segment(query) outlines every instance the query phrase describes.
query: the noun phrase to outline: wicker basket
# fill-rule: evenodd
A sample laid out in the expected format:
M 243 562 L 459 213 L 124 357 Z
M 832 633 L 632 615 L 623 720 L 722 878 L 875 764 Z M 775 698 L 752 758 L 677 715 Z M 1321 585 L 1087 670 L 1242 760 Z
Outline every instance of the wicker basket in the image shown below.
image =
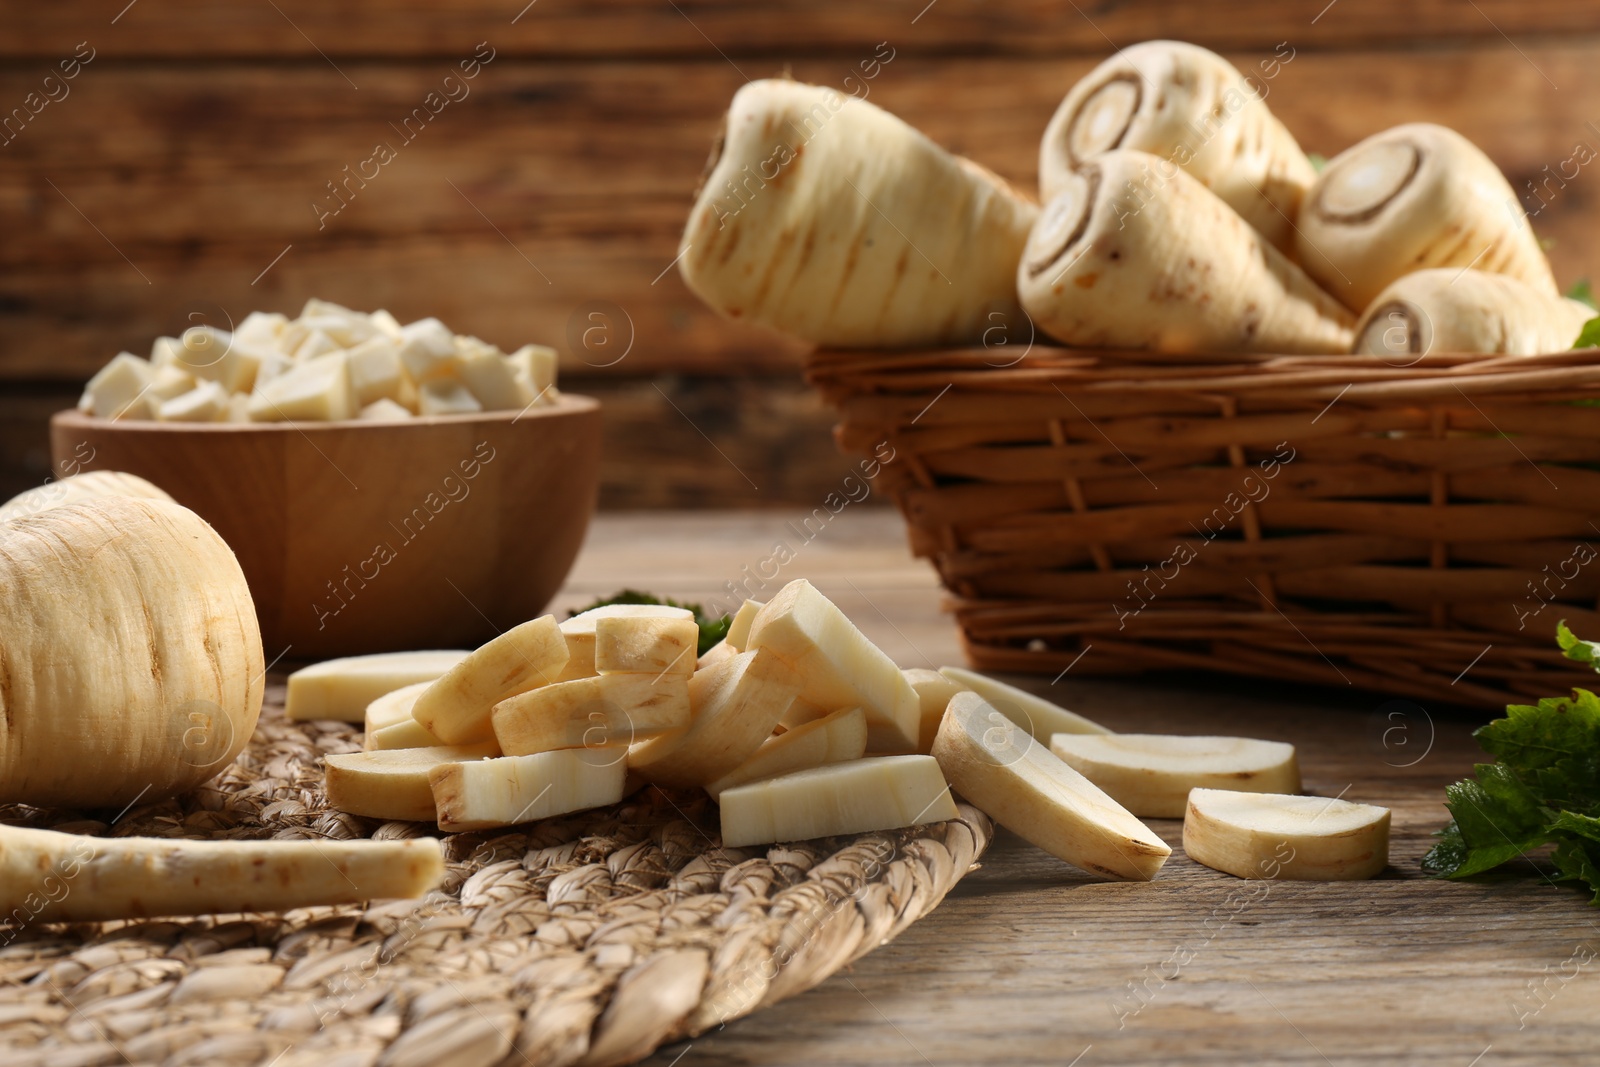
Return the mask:
M 1586 351 L 1517 358 L 1449 355 L 1412 356 L 1404 367 L 1375 357 L 1230 355 L 1186 357 L 1035 347 L 1020 361 L 986 349 L 907 353 L 816 352 L 808 360 L 808 377 L 843 415 L 835 434 L 844 451 L 888 457 L 875 484 L 891 491 L 909 523 L 912 551 L 933 561 L 950 592 L 971 660 L 980 668 L 1043 673 L 1130 673 L 1159 668 L 1202 669 L 1375 690 L 1430 701 L 1494 707 L 1597 681 L 1554 650 L 1557 620 L 1600 640 L 1600 414 L 1580 402 L 1600 398 L 1600 353 Z

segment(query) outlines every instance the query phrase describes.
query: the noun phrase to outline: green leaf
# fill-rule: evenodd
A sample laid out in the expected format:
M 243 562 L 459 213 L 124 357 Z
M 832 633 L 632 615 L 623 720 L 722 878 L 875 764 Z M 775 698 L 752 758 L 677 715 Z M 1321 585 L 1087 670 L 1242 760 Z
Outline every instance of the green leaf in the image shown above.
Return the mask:
M 1589 319 L 1585 322 L 1578 337 L 1571 347 L 1577 349 L 1600 347 L 1600 315 Z
M 1600 305 L 1597 305 L 1594 293 L 1589 278 L 1579 278 L 1564 295 L 1568 298 L 1587 305 L 1600 312 Z
M 1554 766 L 1564 761 L 1584 761 L 1593 758 L 1600 745 L 1600 699 L 1588 690 L 1574 689 L 1572 698 L 1546 698 L 1534 706 L 1522 705 L 1507 706 L 1507 715 L 1478 729 L 1474 735 L 1483 749 L 1523 773 Z
M 1447 788 L 1447 806 L 1454 818 L 1463 852 L 1450 877 L 1465 877 L 1497 867 L 1546 842 L 1548 837 L 1549 812 L 1511 770 L 1502 764 L 1481 764 L 1476 767 L 1477 777 L 1459 782 Z
M 1577 638 L 1566 625 L 1563 619 L 1558 624 L 1556 637 L 1558 645 L 1566 657 L 1577 662 L 1588 664 L 1600 673 L 1600 643 L 1587 641 Z
M 659 605 L 683 608 L 692 611 L 699 628 L 698 653 L 702 655 L 725 638 L 732 620 L 726 613 L 716 618 L 709 617 L 700 603 L 680 602 L 671 598 L 661 598 L 649 593 L 630 589 L 624 589 L 611 597 L 599 599 L 583 608 L 569 611 L 569 617 L 599 607 L 616 604 Z
M 1595 892 L 1589 903 L 1600 906 L 1600 847 L 1580 839 L 1568 839 L 1559 842 L 1550 857 L 1558 869 L 1557 880 L 1582 882 Z

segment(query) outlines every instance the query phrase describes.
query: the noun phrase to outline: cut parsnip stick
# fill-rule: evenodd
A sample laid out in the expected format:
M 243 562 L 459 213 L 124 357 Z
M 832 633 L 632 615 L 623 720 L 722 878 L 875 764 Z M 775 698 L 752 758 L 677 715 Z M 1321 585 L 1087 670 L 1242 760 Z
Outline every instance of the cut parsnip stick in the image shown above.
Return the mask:
M 841 610 L 803 578 L 788 583 L 768 604 L 761 608 L 750 628 L 749 645 L 751 649 L 768 648 L 794 666 L 804 683 L 799 697 L 830 710 L 858 706 L 867 714 L 870 753 L 906 753 L 915 749 L 920 721 L 920 701 L 896 664 L 863 635 Z
M 1271 793 L 1297 793 L 1302 786 L 1294 746 L 1286 743 L 1231 737 L 1131 734 L 1056 734 L 1050 742 L 1051 751 L 1138 817 L 1182 818 L 1190 789 L 1228 787 L 1240 791 Z
M 1141 152 L 1118 150 L 1106 153 L 1066 177 L 1062 191 L 1047 205 L 1031 235 L 1016 278 L 1023 306 L 1040 328 L 1064 344 L 1184 353 L 1243 350 L 1282 353 L 1332 353 L 1349 351 L 1351 314 L 1208 189 L 1175 164 Z
M 1331 798 L 1267 794 L 1198 788 L 1190 792 L 1183 830 L 1183 845 L 1188 857 L 1204 865 L 1242 878 L 1323 881 L 1366 879 L 1379 874 L 1388 863 L 1390 809 Z
M 730 621 L 725 640 L 735 651 L 744 651 L 748 644 L 749 633 L 754 620 L 766 603 L 747 599 L 742 602 Z
M 568 646 L 553 616 L 547 615 L 518 625 L 476 649 L 418 697 L 411 712 L 414 718 L 447 744 L 459 744 L 486 739 L 492 735 L 490 717 L 494 705 L 512 696 L 552 683 L 561 673 L 568 659 Z
M 938 671 L 924 668 L 903 669 L 903 674 L 918 696 L 921 715 L 918 744 L 918 751 L 926 755 L 930 750 L 945 709 L 955 694 L 971 688 Z
M 1100 724 L 1026 691 L 973 671 L 947 665 L 938 672 L 963 689 L 973 691 L 1047 747 L 1055 734 L 1108 734 L 1112 732 Z
M 494 707 L 491 718 L 493 731 L 506 755 L 517 756 L 562 749 L 625 746 L 659 734 L 687 727 L 691 718 L 690 679 L 676 674 L 615 674 L 555 683 L 502 701 Z
M 778 721 L 776 729 L 785 731 L 794 729 L 832 714 L 836 709 L 824 707 L 798 697 L 791 704 Z
M 1517 211 L 1518 197 L 1497 167 L 1481 150 L 1455 131 L 1430 123 L 1412 123 L 1381 132 L 1351 147 L 1330 161 L 1308 194 L 1297 224 L 1297 258 L 1309 274 L 1355 311 L 1362 311 L 1393 281 L 1416 270 L 1439 267 L 1467 268 L 1515 277 L 1552 298 L 1559 294 L 1548 262 L 1527 219 Z
M 364 719 L 364 729 L 368 738 L 377 731 L 395 724 L 413 720 L 410 714 L 416 698 L 432 684 L 433 678 L 407 685 L 379 696 L 368 704 Z
M 297 908 L 421 896 L 441 882 L 444 872 L 441 844 L 433 839 L 366 841 L 212 841 L 138 837 L 92 838 L 58 832 L 0 825 L 0 914 L 20 912 L 39 922 L 88 921 L 225 913 L 284 911 Z
M 342 811 L 371 818 L 434 822 L 437 817 L 428 775 L 439 764 L 497 757 L 501 753 L 492 741 L 472 745 L 421 747 L 329 755 L 325 759 L 326 770 L 325 785 L 329 805 Z
M 867 733 L 864 713 L 858 708 L 842 710 L 768 738 L 752 756 L 737 768 L 704 786 L 713 799 L 729 788 L 764 779 L 824 765 L 859 759 L 865 754 Z
M 1140 150 L 1174 162 L 1216 194 L 1277 249 L 1288 254 L 1294 247 L 1293 221 L 1317 173 L 1294 138 L 1266 107 L 1265 90 L 1253 85 L 1230 62 L 1200 46 L 1174 41 L 1148 41 L 1125 48 L 1103 62 L 1071 89 L 1051 119 L 1041 144 L 1039 173 L 1042 198 L 1053 199 L 1074 169 L 1116 148 Z
M 732 100 L 713 160 L 680 242 L 680 269 L 688 287 L 722 315 L 757 323 L 814 343 L 840 347 L 931 346 L 977 342 L 998 324 L 1016 338 L 1027 335 L 1011 279 L 1037 207 L 984 168 L 948 153 L 915 129 L 871 103 L 825 88 L 784 80 L 758 80 L 741 87 Z
M 1053 855 L 1083 869 L 1115 878 L 1149 880 L 1160 868 L 1172 851 L 1151 830 L 1104 792 L 1057 757 L 977 693 L 959 693 L 949 702 L 931 752 L 954 789 L 997 822 Z
M 720 795 L 722 842 L 726 848 L 804 840 L 913 826 L 955 818 L 958 813 L 948 785 L 933 758 L 916 754 L 867 758 L 826 765 L 729 788 Z
M 688 684 L 692 716 L 689 728 L 642 741 L 628 752 L 629 769 L 649 781 L 671 786 L 701 786 L 734 770 L 760 748 L 801 689 L 801 679 L 794 669 L 770 649 L 756 648 L 695 674 Z
M 722 662 L 738 654 L 739 650 L 730 645 L 727 641 L 723 640 L 714 645 L 698 658 L 696 665 L 696 670 L 702 670 Z
M 391 724 L 373 732 L 364 739 L 364 749 L 370 751 L 422 748 L 441 746 L 443 742 L 413 718 L 409 718 Z
M 469 653 L 457 650 L 430 650 L 366 655 L 329 660 L 292 672 L 287 681 L 286 716 L 293 721 L 326 720 L 363 722 L 368 706 L 381 697 L 414 683 L 433 682 L 463 660 Z
M 595 620 L 595 666 L 597 673 L 640 673 L 691 676 L 696 668 L 699 628 L 695 619 L 612 616 Z
M 625 750 L 604 748 L 565 750 L 471 762 L 437 765 L 429 775 L 441 830 L 461 832 L 509 826 L 557 815 L 616 803 L 624 797 L 627 774 Z
M 1401 366 L 1428 352 L 1529 355 L 1570 350 L 1587 320 L 1599 313 L 1578 302 L 1551 295 L 1513 277 L 1470 269 L 1439 268 L 1405 274 L 1376 297 L 1356 328 L 1355 352 L 1382 356 Z
M 595 661 L 596 625 L 600 618 L 667 618 L 694 619 L 693 613 L 687 609 L 663 605 L 644 605 L 615 604 L 601 606 L 575 615 L 560 623 L 560 629 L 565 638 L 570 658 L 557 682 L 593 676 L 598 674 Z

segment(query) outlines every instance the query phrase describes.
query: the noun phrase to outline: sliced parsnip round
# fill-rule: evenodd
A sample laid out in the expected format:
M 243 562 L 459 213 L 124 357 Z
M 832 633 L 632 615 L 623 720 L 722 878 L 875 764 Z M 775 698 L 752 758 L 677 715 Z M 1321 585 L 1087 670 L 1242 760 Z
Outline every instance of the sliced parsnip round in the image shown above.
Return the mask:
M 98 470 L 85 472 L 49 482 L 19 494 L 0 506 L 0 523 L 89 499 L 111 496 L 118 496 L 172 501 L 172 496 L 139 476 L 123 472 Z
M 912 754 L 872 757 L 825 765 L 729 788 L 719 796 L 722 844 L 730 848 L 902 828 L 955 818 L 959 813 L 938 764 L 928 756 Z
M 594 676 L 598 673 L 596 665 L 596 629 L 598 620 L 606 618 L 659 619 L 694 619 L 693 612 L 687 609 L 666 605 L 610 604 L 590 609 L 572 616 L 559 624 L 559 629 L 566 640 L 568 659 L 560 674 L 552 681 L 565 681 Z
M 1098 787 L 1054 755 L 978 693 L 957 693 L 946 710 L 931 752 L 953 789 L 1008 829 L 1055 856 L 1088 871 L 1115 878 L 1147 880 L 1153 877 L 1172 851 L 1152 831 Z
M 1294 247 L 1293 220 L 1316 175 L 1309 159 L 1264 102 L 1265 94 L 1228 61 L 1201 46 L 1158 39 L 1127 47 L 1104 61 L 1071 89 L 1053 116 L 1040 146 L 1040 194 L 1048 201 L 1060 192 L 1072 171 L 1114 149 L 1137 149 L 1172 161 L 1210 189 L 1278 249 L 1287 253 Z
M 1366 879 L 1380 873 L 1388 862 L 1390 809 L 1331 798 L 1256 793 L 1198 788 L 1190 792 L 1183 830 L 1184 852 L 1194 861 L 1241 878 L 1325 881 Z
M 828 764 L 859 759 L 866 753 L 867 729 L 864 713 L 858 707 L 838 711 L 768 738 L 754 754 L 738 767 L 704 786 L 714 799 L 727 789 L 747 783 Z
M 363 722 L 367 708 L 380 698 L 417 683 L 431 684 L 467 657 L 466 650 L 422 650 L 359 655 L 320 662 L 290 673 L 287 684 L 286 715 L 291 721 L 324 720 Z
M 1182 353 L 1227 350 L 1309 353 L 1349 351 L 1351 314 L 1208 189 L 1175 164 L 1145 153 L 1119 149 L 1097 157 L 1064 178 L 1061 191 L 1047 204 L 1032 231 L 1016 279 L 1023 306 L 1042 330 L 1066 344 Z
M 1388 286 L 1373 301 L 1356 327 L 1355 352 L 1381 356 L 1401 366 L 1428 352 L 1529 355 L 1570 350 L 1587 320 L 1599 313 L 1579 302 L 1550 294 L 1512 276 L 1470 269 L 1436 268 L 1406 274 Z
M 962 689 L 973 691 L 1047 747 L 1054 734 L 1111 734 L 1106 727 L 1022 689 L 967 669 L 945 665 L 938 672 Z
M 413 717 L 446 744 L 464 744 L 488 739 L 493 736 L 491 717 L 493 707 L 505 699 L 552 683 L 560 676 L 570 657 L 567 643 L 553 616 L 548 615 L 517 625 L 473 651 L 416 698 L 412 711 Z
M 918 696 L 921 716 L 917 751 L 925 754 L 929 752 L 946 707 L 954 694 L 971 688 L 938 671 L 925 668 L 908 668 L 901 672 Z
M 1181 818 L 1185 813 L 1189 791 L 1199 787 L 1273 793 L 1297 793 L 1302 786 L 1294 747 L 1286 743 L 1234 737 L 1139 734 L 1057 734 L 1051 739 L 1050 750 L 1138 817 Z
M 1353 310 L 1362 311 L 1393 281 L 1413 271 L 1437 267 L 1472 268 L 1515 277 L 1554 299 L 1558 291 L 1548 262 L 1531 227 L 1517 210 L 1517 196 L 1493 161 L 1455 130 L 1428 123 L 1410 123 L 1381 132 L 1351 147 L 1330 161 L 1308 194 L 1297 224 L 1296 258 L 1309 274 Z
M 325 787 L 329 805 L 342 811 L 371 818 L 433 822 L 437 817 L 428 773 L 439 764 L 491 758 L 501 755 L 498 746 L 491 741 L 472 745 L 413 747 L 355 753 L 331 754 L 325 758 Z
M 413 724 L 427 732 L 424 728 L 412 718 L 411 711 L 418 696 L 432 684 L 431 680 L 412 683 L 379 696 L 368 704 L 364 716 L 363 748 L 369 750 L 410 746 L 378 743 L 377 734 L 392 727 Z M 429 743 L 435 745 L 443 743 L 435 740 Z

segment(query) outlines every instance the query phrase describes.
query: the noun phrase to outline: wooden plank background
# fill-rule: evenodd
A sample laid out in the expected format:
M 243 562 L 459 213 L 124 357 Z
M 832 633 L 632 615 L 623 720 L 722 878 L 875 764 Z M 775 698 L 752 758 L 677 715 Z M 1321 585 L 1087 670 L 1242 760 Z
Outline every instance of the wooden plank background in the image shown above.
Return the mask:
M 1437 120 L 1471 136 L 1502 166 L 1531 209 L 1541 205 L 1527 185 L 1600 140 L 1600 13 L 1592 0 L 1337 0 L 1059 5 L 1045 0 L 732 3 L 725 0 L 536 0 L 531 4 L 455 0 L 428 5 L 111 1 L 12 6 L 0 44 L 0 113 L 9 113 L 75 50 L 94 57 L 11 141 L 0 146 L 0 495 L 47 476 L 43 423 L 108 356 L 202 321 L 223 325 L 255 308 L 293 310 L 312 294 L 409 318 L 430 314 L 507 347 L 537 339 L 562 348 L 565 385 L 603 398 L 610 414 L 605 506 L 775 506 L 818 501 L 848 469 L 827 437 L 831 416 L 799 382 L 795 346 L 704 311 L 668 265 L 722 109 L 744 79 L 779 74 L 838 86 L 885 43 L 894 55 L 870 84 L 870 98 L 1025 188 L 1034 187 L 1037 138 L 1062 94 L 1112 47 L 1164 35 L 1215 46 L 1246 70 L 1293 51 L 1269 86 L 1269 102 L 1308 150 L 1327 155 L 1399 121 Z M 1535 224 L 1564 284 L 1600 273 L 1600 180 L 1586 167 L 1562 186 L 1548 185 Z M 494 58 L 412 143 L 392 129 L 474 51 Z M 380 141 L 397 144 L 397 157 L 320 228 L 315 203 Z

